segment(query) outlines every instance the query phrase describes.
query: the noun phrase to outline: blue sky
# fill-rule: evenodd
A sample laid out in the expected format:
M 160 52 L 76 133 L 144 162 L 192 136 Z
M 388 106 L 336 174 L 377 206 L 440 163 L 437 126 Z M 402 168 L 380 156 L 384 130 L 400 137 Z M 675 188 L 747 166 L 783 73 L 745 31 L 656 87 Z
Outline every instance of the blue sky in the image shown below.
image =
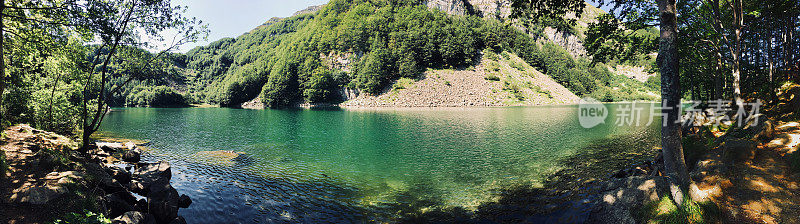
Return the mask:
M 286 17 L 290 16 L 295 12 L 306 8 L 313 5 L 321 5 L 327 3 L 329 0 L 171 0 L 173 5 L 189 6 L 184 16 L 190 17 L 195 17 L 209 25 L 210 33 L 207 40 L 201 40 L 196 43 L 192 43 L 181 46 L 179 52 L 185 52 L 197 46 L 202 46 L 225 37 L 236 37 L 244 33 L 249 31 L 273 17 Z

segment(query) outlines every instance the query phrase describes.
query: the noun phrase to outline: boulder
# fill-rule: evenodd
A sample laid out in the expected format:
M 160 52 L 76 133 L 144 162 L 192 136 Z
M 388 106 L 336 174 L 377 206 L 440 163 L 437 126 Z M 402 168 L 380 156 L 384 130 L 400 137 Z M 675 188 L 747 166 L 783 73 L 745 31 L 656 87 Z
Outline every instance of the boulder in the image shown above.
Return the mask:
M 148 198 L 148 203 L 149 213 L 154 215 L 158 223 L 168 223 L 178 217 L 178 211 L 180 198 L 177 191 L 169 183 L 169 179 L 159 179 L 159 180 L 151 184 L 150 190 L 147 196 Z
M 729 163 L 729 165 L 735 162 L 742 162 L 746 161 L 751 160 L 755 157 L 758 145 L 758 143 L 752 140 L 744 139 L 732 139 L 721 143 L 720 148 L 723 154 L 722 156 L 725 163 Z
M 129 150 L 122 155 L 122 160 L 129 163 L 138 163 L 140 160 L 141 156 L 141 152 L 137 149 L 131 149 L 133 150 Z
M 754 140 L 769 140 L 775 137 L 775 129 L 774 122 L 762 114 L 758 114 L 750 117 L 745 121 L 743 128 L 741 129 L 743 137 L 748 137 Z
M 126 199 L 124 194 L 118 194 L 122 192 L 117 193 L 109 194 L 103 197 L 103 201 L 104 201 L 111 217 L 116 217 L 122 215 L 127 212 L 134 211 L 134 207 L 130 204 L 128 199 Z
M 112 176 L 113 179 L 117 181 L 124 186 L 128 185 L 132 179 L 132 175 L 128 171 L 123 168 L 115 166 L 112 166 L 107 168 L 108 173 Z
M 112 220 L 112 224 L 143 224 L 145 217 L 143 213 L 136 211 L 129 211 L 127 212 L 126 212 L 122 215 Z
M 181 216 L 178 216 L 178 217 L 172 220 L 169 224 L 186 224 L 186 223 L 185 219 Z
M 156 224 L 155 219 L 152 215 L 153 214 L 149 214 L 137 211 L 129 211 L 118 217 L 113 220 L 112 219 L 112 224 Z
M 601 195 L 599 200 L 590 213 L 586 223 L 637 223 L 633 217 L 635 210 L 649 203 L 660 200 L 658 199 L 669 194 L 669 183 L 666 177 L 653 176 L 648 177 L 632 177 L 610 181 L 601 184 L 601 189 L 605 189 Z
M 50 171 L 55 169 L 61 165 L 60 159 L 53 154 L 52 152 L 48 152 L 47 150 L 39 150 L 34 156 L 34 160 L 33 162 L 34 166 Z
M 44 186 L 34 187 L 26 188 L 15 193 L 10 198 L 12 202 L 27 203 L 39 205 L 43 205 L 52 200 L 59 197 L 63 194 L 63 189 L 53 188 L 48 187 Z
M 180 208 L 188 208 L 192 203 L 192 202 L 191 198 L 184 194 L 180 196 L 179 200 L 179 204 L 178 204 Z
M 716 140 L 716 143 L 720 144 L 723 142 L 734 139 L 745 139 L 757 141 L 760 140 L 770 140 L 775 137 L 775 130 L 774 121 L 762 114 L 757 114 L 749 117 L 741 124 L 733 127 L 724 135 Z
M 88 175 L 93 177 L 94 181 L 105 191 L 111 193 L 120 191 L 124 191 L 126 190 L 120 182 L 116 180 L 110 175 L 106 172 L 104 168 L 100 165 L 96 163 L 86 163 L 84 166 Z
M 147 200 L 145 199 L 139 199 L 134 205 L 134 209 L 137 211 L 143 212 L 147 212 L 148 211 L 147 204 Z
M 122 151 L 127 149 L 127 148 L 124 144 L 120 143 L 106 142 L 97 142 L 96 145 L 103 151 L 110 153 Z
M 100 147 L 99 145 L 99 149 L 103 152 L 110 153 L 116 152 L 116 149 L 111 147 L 107 145 L 102 145 Z
M 150 190 L 150 186 L 157 181 L 166 180 L 167 184 L 171 178 L 171 168 L 168 162 L 160 161 L 156 163 L 141 163 L 137 164 L 137 167 L 133 173 L 133 177 L 130 185 L 132 190 L 137 193 L 143 194 L 147 194 Z

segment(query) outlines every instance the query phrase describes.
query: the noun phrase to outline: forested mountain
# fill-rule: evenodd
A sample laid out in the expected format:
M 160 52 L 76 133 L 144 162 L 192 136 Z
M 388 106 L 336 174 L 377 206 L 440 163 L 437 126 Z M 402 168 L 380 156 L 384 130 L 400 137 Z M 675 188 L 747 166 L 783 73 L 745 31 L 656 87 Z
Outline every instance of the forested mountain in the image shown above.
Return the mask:
M 191 50 L 183 56 L 174 56 L 186 60 L 175 64 L 173 71 L 184 73 L 183 84 L 171 80 L 168 85 L 185 96 L 186 102 L 215 104 L 234 107 L 258 97 L 269 107 L 291 106 L 300 103 L 338 103 L 346 100 L 343 96 L 347 91 L 373 95 L 381 94 L 398 78 L 419 79 L 426 69 L 464 69 L 479 64 L 485 48 L 496 53 L 506 51 L 517 55 L 537 70 L 548 75 L 577 95 L 594 97 L 606 101 L 633 99 L 654 100 L 659 86 L 654 78 L 651 83 L 638 82 L 610 72 L 605 62 L 617 63 L 612 60 L 593 62 L 587 57 L 576 57 L 563 47 L 580 43 L 584 37 L 588 20 L 582 17 L 576 25 L 563 27 L 558 31 L 545 27 L 522 31 L 518 23 L 508 18 L 507 4 L 500 1 L 478 1 L 472 6 L 467 0 L 456 6 L 444 5 L 462 1 L 404 1 L 400 2 L 380 0 L 333 0 L 324 6 L 310 8 L 288 18 L 273 18 L 255 29 L 236 38 L 225 38 Z M 128 91 L 124 105 L 140 105 L 148 96 L 130 97 L 137 91 Z M 136 87 L 156 93 L 155 87 L 167 84 L 163 81 L 144 83 L 148 87 Z M 562 37 L 566 42 L 549 41 L 556 36 Z M 599 14 L 598 9 L 591 7 L 592 16 Z M 457 11 L 443 11 L 439 9 L 452 9 Z

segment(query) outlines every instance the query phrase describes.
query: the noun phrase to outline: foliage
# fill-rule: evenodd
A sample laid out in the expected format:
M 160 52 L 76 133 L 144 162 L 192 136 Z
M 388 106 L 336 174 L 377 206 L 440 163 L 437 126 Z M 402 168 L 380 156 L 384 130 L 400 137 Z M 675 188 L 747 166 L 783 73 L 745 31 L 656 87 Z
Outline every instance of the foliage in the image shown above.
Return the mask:
M 113 223 L 111 219 L 107 218 L 101 213 L 96 213 L 88 211 L 83 212 L 85 213 L 71 213 L 67 214 L 62 218 L 58 219 L 53 222 L 55 224 L 108 224 Z
M 165 86 L 146 87 L 142 86 L 137 86 L 132 90 L 133 94 L 127 96 L 126 103 L 127 106 L 138 106 L 142 107 L 146 106 L 153 107 L 169 107 L 184 106 L 186 105 L 186 101 L 182 95 L 175 92 L 172 88 Z

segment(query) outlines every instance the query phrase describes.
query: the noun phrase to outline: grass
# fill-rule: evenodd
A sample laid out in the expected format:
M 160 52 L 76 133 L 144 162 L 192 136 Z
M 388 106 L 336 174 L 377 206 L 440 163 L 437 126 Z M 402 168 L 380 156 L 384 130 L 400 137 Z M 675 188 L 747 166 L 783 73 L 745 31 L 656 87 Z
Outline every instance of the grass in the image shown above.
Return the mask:
M 524 93 L 521 91 L 521 87 L 515 83 L 511 83 L 507 81 L 503 83 L 505 84 L 504 85 L 503 90 L 509 91 L 518 101 L 524 101 L 525 99 Z
M 487 73 L 487 74 L 485 78 L 486 80 L 495 81 L 500 81 L 500 77 L 499 76 L 498 77 L 496 73 L 492 72 L 491 73 Z
M 516 69 L 520 71 L 524 71 L 526 70 L 526 66 L 524 62 L 519 61 L 515 60 L 510 60 L 509 62 L 509 66 Z
M 409 78 L 401 78 L 397 80 L 393 86 L 393 90 L 399 90 L 409 88 L 413 85 L 415 81 L 413 79 Z
M 489 63 L 486 68 L 487 72 L 491 73 L 494 72 L 500 72 L 501 70 L 499 63 L 493 61 Z
M 719 207 L 712 202 L 708 202 L 700 203 L 692 201 L 688 196 L 684 199 L 684 207 L 678 207 L 669 196 L 664 196 L 658 201 L 652 202 L 644 206 L 635 214 L 640 223 L 682 224 L 692 224 L 719 223 L 722 219 L 722 213 Z

